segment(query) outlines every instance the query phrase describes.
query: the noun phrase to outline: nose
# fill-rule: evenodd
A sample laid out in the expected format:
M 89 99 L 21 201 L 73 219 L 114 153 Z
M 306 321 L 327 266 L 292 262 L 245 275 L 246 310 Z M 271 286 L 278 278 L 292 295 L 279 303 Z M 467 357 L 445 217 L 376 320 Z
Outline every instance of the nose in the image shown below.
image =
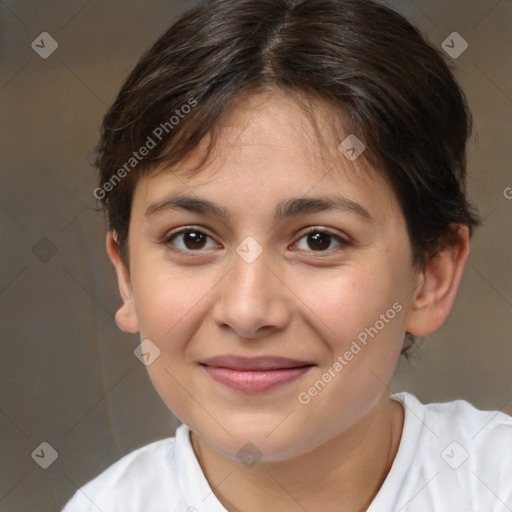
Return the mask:
M 213 311 L 213 317 L 215 322 L 220 328 L 231 331 L 241 338 L 248 339 L 255 339 L 286 327 L 291 319 L 290 298 L 291 292 L 278 272 L 270 267 L 271 263 L 264 252 L 253 262 L 249 263 L 235 253 L 233 260 L 233 267 L 221 284 L 217 291 L 218 295 Z

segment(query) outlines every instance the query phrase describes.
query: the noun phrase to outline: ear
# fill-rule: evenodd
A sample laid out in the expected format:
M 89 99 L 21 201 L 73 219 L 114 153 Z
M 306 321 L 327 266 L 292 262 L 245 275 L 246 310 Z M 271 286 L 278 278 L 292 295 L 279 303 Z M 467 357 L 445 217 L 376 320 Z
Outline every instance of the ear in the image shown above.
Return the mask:
M 131 333 L 137 333 L 139 330 L 138 320 L 134 302 L 132 285 L 129 271 L 122 257 L 120 247 L 116 239 L 114 231 L 108 231 L 106 239 L 106 247 L 108 255 L 114 266 L 117 274 L 119 289 L 123 303 L 117 312 L 115 318 L 117 324 L 121 330 Z
M 415 291 L 412 304 L 407 321 L 406 330 L 412 334 L 420 336 L 425 336 L 434 332 L 442 325 L 448 316 L 454 302 L 466 261 L 470 250 L 468 226 L 460 225 L 456 234 L 452 236 L 448 244 L 430 260 L 425 269 L 421 271 L 418 277 L 418 284 Z

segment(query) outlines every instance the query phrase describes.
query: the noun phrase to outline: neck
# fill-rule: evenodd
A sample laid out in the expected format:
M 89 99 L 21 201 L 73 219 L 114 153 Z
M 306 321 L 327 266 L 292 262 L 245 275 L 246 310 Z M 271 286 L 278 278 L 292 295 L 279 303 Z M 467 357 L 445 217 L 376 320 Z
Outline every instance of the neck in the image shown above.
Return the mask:
M 388 474 L 398 450 L 403 424 L 403 409 L 401 404 L 389 399 L 389 395 L 384 395 L 371 412 L 346 431 L 339 434 L 314 450 L 288 460 L 266 463 L 261 462 L 250 468 L 221 454 L 193 432 L 191 433 L 194 450 L 207 479 L 219 500 L 229 512 L 254 512 L 268 509 L 279 512 L 300 506 L 309 512 L 360 512 L 368 508 Z

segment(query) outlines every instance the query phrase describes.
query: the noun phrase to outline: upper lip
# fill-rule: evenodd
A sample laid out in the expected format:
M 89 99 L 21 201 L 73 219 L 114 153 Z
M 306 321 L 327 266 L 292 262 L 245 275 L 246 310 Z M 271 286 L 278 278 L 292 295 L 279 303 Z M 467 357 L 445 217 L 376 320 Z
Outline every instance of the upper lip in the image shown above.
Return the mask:
M 245 357 L 230 355 L 222 355 L 200 361 L 201 364 L 211 367 L 223 368 L 246 371 L 287 369 L 311 366 L 315 363 L 288 358 L 271 356 L 249 357 Z

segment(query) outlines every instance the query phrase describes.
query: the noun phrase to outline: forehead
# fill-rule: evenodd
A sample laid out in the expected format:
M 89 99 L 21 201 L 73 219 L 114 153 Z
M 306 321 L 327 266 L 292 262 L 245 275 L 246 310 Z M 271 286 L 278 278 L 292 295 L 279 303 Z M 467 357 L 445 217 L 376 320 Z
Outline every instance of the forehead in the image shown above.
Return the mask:
M 342 126 L 340 113 L 333 112 L 332 106 L 317 100 L 300 103 L 283 91 L 276 90 L 268 93 L 244 97 L 225 113 L 217 127 L 214 150 L 207 163 L 190 177 L 188 171 L 197 167 L 209 142 L 209 136 L 205 138 L 185 160 L 173 168 L 159 168 L 140 179 L 135 191 L 134 201 L 146 203 L 162 200 L 171 191 L 179 193 L 210 193 L 230 199 L 234 188 L 247 195 L 246 203 L 261 206 L 287 197 L 327 195 L 336 192 L 366 205 L 379 216 L 400 214 L 395 198 L 385 179 L 362 158 L 350 161 L 340 149 L 340 143 L 350 135 Z

